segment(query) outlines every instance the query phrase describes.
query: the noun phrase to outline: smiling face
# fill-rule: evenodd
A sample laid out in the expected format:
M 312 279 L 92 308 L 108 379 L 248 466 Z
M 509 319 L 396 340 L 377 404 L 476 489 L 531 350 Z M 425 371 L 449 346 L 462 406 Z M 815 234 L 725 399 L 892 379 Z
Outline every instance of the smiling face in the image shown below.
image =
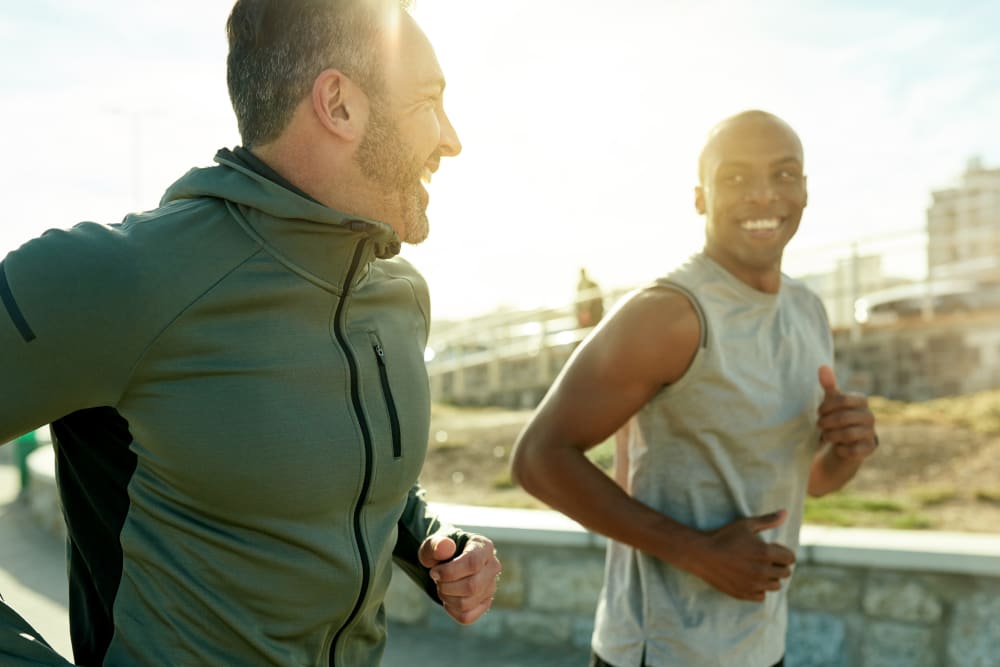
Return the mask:
M 781 257 L 785 246 L 797 230 L 807 199 L 802 146 L 795 132 L 777 117 L 763 112 L 747 112 L 724 121 L 713 131 L 703 152 L 700 167 L 702 183 L 696 189 L 695 207 L 706 219 L 706 253 L 732 273 L 752 286 L 762 289 L 761 279 L 780 278 Z
M 372 96 L 367 125 L 356 155 L 361 174 L 371 183 L 376 217 L 393 226 L 404 242 L 418 244 L 428 236 L 429 228 L 426 210 L 430 197 L 421 182 L 429 183 L 443 156 L 456 156 L 461 150 L 461 143 L 443 107 L 444 78 L 430 42 L 409 15 L 402 14 L 397 30 L 391 31 L 386 50 L 384 90 Z

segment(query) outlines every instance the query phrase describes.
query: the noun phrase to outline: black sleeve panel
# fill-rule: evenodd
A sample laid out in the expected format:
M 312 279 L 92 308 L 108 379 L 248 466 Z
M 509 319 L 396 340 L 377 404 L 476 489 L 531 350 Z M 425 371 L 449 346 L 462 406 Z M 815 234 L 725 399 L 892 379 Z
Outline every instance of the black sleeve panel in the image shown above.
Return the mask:
M 431 597 L 435 602 L 440 603 L 435 582 L 430 578 L 428 569 L 421 564 L 418 557 L 420 546 L 427 537 L 437 533 L 445 533 L 455 541 L 457 546 L 456 556 L 462 553 L 469 538 L 468 533 L 443 523 L 435 516 L 429 513 L 424 497 L 424 490 L 417 485 L 410 490 L 406 507 L 398 523 L 398 534 L 392 557 L 396 565 Z

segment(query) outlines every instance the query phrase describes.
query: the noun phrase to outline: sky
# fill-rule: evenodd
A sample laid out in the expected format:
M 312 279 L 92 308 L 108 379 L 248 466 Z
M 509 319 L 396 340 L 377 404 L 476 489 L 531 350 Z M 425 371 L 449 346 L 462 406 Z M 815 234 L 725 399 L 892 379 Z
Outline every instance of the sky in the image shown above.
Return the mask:
M 436 318 L 459 318 L 507 307 L 553 305 L 571 301 L 581 265 L 605 288 L 632 287 L 665 273 L 701 246 L 704 223 L 692 208 L 697 155 L 709 127 L 743 108 L 761 108 L 779 114 L 798 130 L 805 147 L 810 199 L 798 236 L 790 247 L 786 267 L 792 273 L 818 270 L 860 238 L 919 240 L 931 191 L 955 184 L 971 157 L 979 155 L 987 166 L 1000 166 L 1000 2 L 977 0 L 959 2 L 766 0 L 754 3 L 713 0 L 504 0 L 417 0 L 415 16 L 433 42 L 448 82 L 445 104 L 464 145 L 462 156 L 444 160 L 430 187 L 431 236 L 424 244 L 402 251 L 428 278 Z M 6 218 L 0 228 L 0 256 L 48 228 L 66 227 L 83 220 L 116 223 L 129 211 L 155 207 L 164 189 L 191 167 L 210 164 L 216 149 L 240 143 L 225 85 L 225 23 L 231 0 L 34 0 L 28 3 L 0 1 L 0 186 Z

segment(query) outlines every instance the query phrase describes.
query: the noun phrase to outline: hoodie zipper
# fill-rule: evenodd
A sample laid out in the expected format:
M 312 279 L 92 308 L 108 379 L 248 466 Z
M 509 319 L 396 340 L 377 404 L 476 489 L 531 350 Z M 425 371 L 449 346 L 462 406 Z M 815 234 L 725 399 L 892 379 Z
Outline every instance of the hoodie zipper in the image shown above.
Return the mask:
M 396 406 L 389 381 L 384 349 L 376 333 L 372 332 L 371 335 L 373 348 L 378 366 L 383 395 L 387 409 L 391 427 L 394 459 L 399 459 L 402 455 L 401 430 Z
M 348 296 L 360 263 L 363 250 L 367 241 L 360 241 L 357 246 L 345 282 L 344 290 L 336 310 L 334 321 L 334 331 L 336 339 L 343 349 L 348 363 L 351 400 L 362 432 L 365 458 L 362 487 L 353 514 L 353 528 L 362 568 L 362 576 L 361 585 L 357 600 L 350 614 L 332 640 L 329 651 L 329 667 L 335 667 L 335 649 L 345 630 L 351 625 L 358 615 L 368 592 L 371 578 L 371 567 L 365 545 L 362 524 L 362 512 L 370 489 L 373 463 L 373 449 L 371 433 L 363 408 L 359 388 L 358 365 L 349 345 L 344 330 L 343 313 Z

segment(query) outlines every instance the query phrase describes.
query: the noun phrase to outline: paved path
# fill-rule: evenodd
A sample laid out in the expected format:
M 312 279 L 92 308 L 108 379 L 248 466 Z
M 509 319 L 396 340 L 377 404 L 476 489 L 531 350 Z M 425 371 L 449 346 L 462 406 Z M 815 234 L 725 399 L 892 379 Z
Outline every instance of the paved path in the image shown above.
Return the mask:
M 18 486 L 17 470 L 8 461 L 5 451 L 4 459 L 0 459 L 0 593 L 6 602 L 17 611 L 62 655 L 69 656 L 71 652 L 67 615 L 67 595 L 64 547 L 55 536 L 45 532 L 33 523 L 26 504 L 17 500 Z
M 0 594 L 62 655 L 69 657 L 71 653 L 67 620 L 67 601 L 64 548 L 58 540 L 32 523 L 27 506 L 16 500 L 18 488 L 16 469 L 10 465 L 9 448 L 0 448 Z M 477 667 L 584 667 L 587 663 L 587 652 L 537 647 L 499 640 L 490 640 L 469 636 L 430 637 L 422 630 L 406 626 L 392 626 L 390 630 L 390 639 L 382 667 L 437 667 L 443 664 L 471 664 Z

